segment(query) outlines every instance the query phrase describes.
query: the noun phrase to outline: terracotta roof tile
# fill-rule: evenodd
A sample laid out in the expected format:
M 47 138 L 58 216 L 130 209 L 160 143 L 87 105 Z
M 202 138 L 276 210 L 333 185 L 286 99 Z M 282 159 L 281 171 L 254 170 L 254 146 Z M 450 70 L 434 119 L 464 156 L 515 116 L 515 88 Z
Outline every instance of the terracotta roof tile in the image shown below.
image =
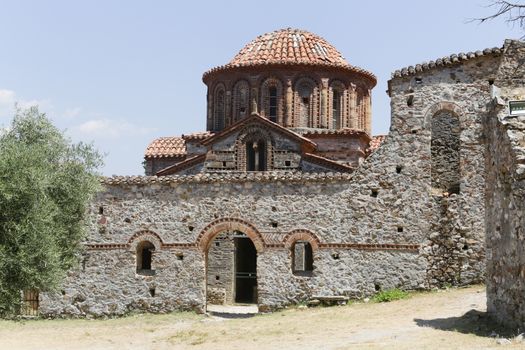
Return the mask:
M 375 152 L 374 151 L 378 148 L 379 148 L 382 143 L 383 143 L 387 136 L 388 135 L 377 135 L 373 136 L 369 144 L 369 150 L 368 148 L 369 153 Z
M 400 77 L 413 75 L 436 67 L 449 66 L 454 64 L 472 59 L 480 56 L 499 55 L 503 53 L 504 49 L 502 48 L 495 47 L 493 48 L 488 48 L 481 51 L 472 52 L 455 54 L 441 58 L 439 58 L 434 61 L 424 62 L 420 64 L 416 64 L 415 66 L 410 66 L 394 71 L 391 75 L 392 79 Z
M 182 157 L 186 156 L 186 142 L 190 142 L 194 140 L 199 141 L 203 140 L 214 135 L 212 132 L 206 131 L 202 132 L 198 132 L 184 135 L 180 137 L 163 137 L 153 140 L 147 147 L 145 153 L 145 158 L 157 158 L 178 157 Z
M 111 186 L 128 185 L 164 184 L 168 185 L 174 183 L 191 183 L 228 182 L 273 182 L 278 181 L 303 183 L 307 181 L 317 182 L 334 181 L 334 180 L 347 181 L 353 176 L 350 173 L 338 172 L 304 173 L 295 171 L 269 171 L 267 172 L 236 172 L 214 173 L 202 173 L 195 175 L 179 175 L 157 176 L 124 176 L 102 177 L 101 180 L 102 184 Z
M 183 133 L 182 138 L 183 139 L 187 141 L 190 140 L 201 140 L 205 139 L 214 135 L 214 133 L 209 131 L 205 131 L 203 132 L 197 132 L 189 134 L 184 135 Z
M 186 149 L 185 140 L 181 137 L 162 137 L 152 141 L 146 149 L 145 154 L 145 158 L 153 158 L 176 157 L 184 157 L 186 154 Z
M 236 67 L 254 66 L 274 64 L 288 64 L 317 65 L 338 67 L 345 68 L 366 75 L 375 82 L 376 78 L 373 74 L 367 71 L 349 64 L 337 49 L 323 38 L 307 31 L 297 29 L 287 28 L 260 35 L 239 51 L 239 53 L 226 65 L 214 68 L 204 74 L 203 78 L 216 71 Z
M 345 127 L 341 129 L 302 129 L 304 130 L 295 129 L 293 130 L 305 137 L 308 138 L 327 135 L 333 136 L 346 135 L 365 135 L 369 140 L 370 136 L 364 131 Z

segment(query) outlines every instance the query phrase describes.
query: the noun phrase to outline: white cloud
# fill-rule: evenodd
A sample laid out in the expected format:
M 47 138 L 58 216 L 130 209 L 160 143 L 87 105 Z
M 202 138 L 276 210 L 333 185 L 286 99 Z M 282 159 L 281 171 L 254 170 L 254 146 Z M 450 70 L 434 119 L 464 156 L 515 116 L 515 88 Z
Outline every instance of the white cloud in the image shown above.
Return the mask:
M 62 115 L 65 119 L 72 119 L 76 118 L 81 112 L 83 110 L 79 107 L 74 107 L 76 108 L 72 108 L 66 109 Z
M 0 89 L 0 105 L 10 105 L 14 104 L 15 99 L 15 95 L 14 91 L 5 89 Z
M 95 119 L 89 120 L 75 127 L 71 128 L 73 134 L 81 138 L 98 138 L 107 139 L 125 137 L 145 135 L 156 130 L 156 128 L 152 128 L 140 126 L 121 120 L 116 120 L 105 118 L 100 119 Z
M 0 120 L 10 118 L 13 116 L 15 101 L 15 95 L 14 91 L 6 89 L 0 89 Z
M 24 109 L 28 108 L 32 106 L 39 106 L 40 111 L 45 112 L 51 112 L 53 107 L 50 101 L 46 99 L 39 100 L 37 99 L 27 100 L 17 97 L 16 93 L 12 90 L 6 89 L 0 89 L 0 120 L 5 119 L 9 120 L 14 116 L 15 108 L 15 103 L 17 103 L 19 107 Z

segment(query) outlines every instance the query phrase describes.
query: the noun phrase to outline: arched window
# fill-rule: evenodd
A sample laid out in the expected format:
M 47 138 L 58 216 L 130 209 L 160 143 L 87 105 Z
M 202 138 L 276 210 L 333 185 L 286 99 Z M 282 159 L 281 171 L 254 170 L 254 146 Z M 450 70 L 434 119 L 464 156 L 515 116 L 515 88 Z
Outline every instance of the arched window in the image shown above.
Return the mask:
M 216 90 L 215 94 L 214 113 L 214 127 L 217 132 L 223 129 L 225 125 L 225 94 L 223 86 L 219 86 Z
M 142 241 L 137 245 L 136 252 L 136 270 L 138 274 L 149 275 L 155 274 L 152 268 L 152 264 L 153 252 L 155 249 L 154 245 L 148 241 Z
M 313 98 L 314 88 L 315 86 L 312 80 L 307 78 L 303 78 L 297 83 L 296 88 L 296 96 L 297 100 L 296 103 L 298 123 L 297 127 L 313 127 L 313 108 L 314 104 Z
M 282 84 L 280 80 L 274 77 L 265 80 L 261 86 L 261 101 L 262 105 L 261 111 L 263 116 L 264 116 L 273 122 L 277 122 L 281 113 L 282 115 Z
M 363 130 L 365 127 L 365 94 L 363 89 L 361 88 L 357 88 L 356 91 L 356 106 L 357 124 L 357 128 Z
M 306 241 L 296 241 L 292 247 L 292 270 L 294 274 L 302 275 L 303 274 L 311 274 L 313 270 L 313 252 L 312 247 L 310 243 Z
M 235 84 L 234 89 L 234 121 L 236 121 L 248 116 L 249 110 L 249 85 L 247 81 L 241 80 Z
M 248 141 L 246 144 L 246 161 L 247 159 L 246 170 L 249 171 L 266 171 L 267 168 L 266 163 L 266 143 L 262 140 L 258 140 L 254 141 Z
M 333 90 L 332 99 L 332 128 L 335 129 L 340 129 L 341 127 L 341 121 L 342 103 L 342 99 L 341 92 L 338 90 Z
M 274 85 L 269 88 L 269 112 L 268 116 L 269 118 L 272 122 L 276 122 L 277 120 L 277 89 Z
M 459 193 L 460 187 L 460 128 L 458 116 L 449 111 L 443 110 L 438 112 L 432 117 L 431 124 L 431 178 L 432 188 L 440 192 Z

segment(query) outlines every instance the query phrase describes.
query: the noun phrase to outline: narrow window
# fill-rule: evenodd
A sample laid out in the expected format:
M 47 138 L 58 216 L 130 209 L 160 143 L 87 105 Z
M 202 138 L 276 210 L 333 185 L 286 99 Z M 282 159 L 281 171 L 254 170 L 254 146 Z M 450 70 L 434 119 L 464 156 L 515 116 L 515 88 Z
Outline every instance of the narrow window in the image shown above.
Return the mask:
M 214 112 L 215 122 L 215 131 L 219 131 L 223 129 L 225 125 L 225 102 L 224 91 L 223 89 L 219 89 L 216 94 L 215 108 Z
M 332 105 L 332 128 L 335 129 L 340 129 L 341 127 L 341 94 L 338 90 L 334 90 L 333 92 Z
M 152 262 L 153 252 L 155 249 L 154 245 L 148 241 L 143 241 L 137 245 L 136 257 L 137 267 L 137 273 L 145 275 L 153 275 L 155 270 L 152 270 Z
M 246 169 L 248 171 L 266 171 L 266 143 L 261 140 L 251 142 L 246 142 L 246 162 L 247 160 Z
M 297 90 L 299 97 L 299 113 L 300 127 L 311 127 L 311 109 L 310 105 L 311 99 L 313 92 L 313 87 L 309 82 L 304 82 L 299 85 Z
M 441 111 L 432 116 L 431 127 L 431 178 L 433 190 L 443 193 L 445 192 L 458 194 L 460 190 L 460 127 L 459 120 L 456 115 L 448 111 Z
M 307 275 L 312 273 L 313 269 L 313 253 L 312 248 L 310 243 L 305 241 L 298 241 L 293 245 L 292 252 L 292 270 L 294 274 L 302 275 L 306 274 Z
M 233 101 L 233 121 L 236 121 L 246 117 L 248 113 L 249 93 L 249 85 L 247 81 L 241 80 L 235 84 L 234 88 Z
M 277 120 L 277 100 L 278 102 L 277 93 L 277 89 L 274 85 L 269 88 L 269 118 L 272 122 L 276 122 Z

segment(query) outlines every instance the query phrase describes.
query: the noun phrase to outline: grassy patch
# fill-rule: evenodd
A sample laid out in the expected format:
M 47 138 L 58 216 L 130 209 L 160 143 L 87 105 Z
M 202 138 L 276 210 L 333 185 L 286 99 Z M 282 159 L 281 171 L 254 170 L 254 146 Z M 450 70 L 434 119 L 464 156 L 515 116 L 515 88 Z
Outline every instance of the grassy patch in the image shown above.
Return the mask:
M 188 330 L 186 331 L 180 331 L 176 333 L 172 336 L 167 339 L 172 343 L 179 343 L 184 342 L 188 343 L 192 345 L 197 345 L 202 344 L 210 337 L 209 333 L 195 330 Z
M 391 289 L 389 290 L 382 291 L 374 295 L 374 296 L 371 300 L 374 302 L 389 302 L 391 301 L 405 299 L 409 297 L 411 295 L 407 292 L 399 289 Z

